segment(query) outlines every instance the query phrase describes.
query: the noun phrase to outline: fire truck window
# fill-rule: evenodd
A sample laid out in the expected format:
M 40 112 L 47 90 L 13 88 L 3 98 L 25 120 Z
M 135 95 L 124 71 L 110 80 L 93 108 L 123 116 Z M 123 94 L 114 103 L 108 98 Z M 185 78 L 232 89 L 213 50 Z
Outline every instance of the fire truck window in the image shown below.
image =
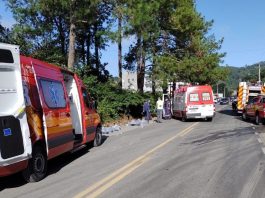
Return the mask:
M 202 100 L 205 101 L 209 101 L 211 97 L 210 98 L 210 93 L 206 92 L 204 93 L 202 93 Z
M 191 102 L 195 102 L 199 101 L 199 97 L 198 93 L 192 93 L 189 95 L 190 101 Z
M 253 100 L 255 96 L 249 96 L 248 101 L 250 102 L 248 103 L 253 103 Z
M 14 63 L 13 55 L 12 54 L 10 50 L 2 49 L 0 49 L 0 62 L 3 63 Z
M 258 102 L 258 98 L 254 98 L 252 102 L 253 103 L 254 103 Z
M 90 108 L 90 105 L 87 91 L 85 91 L 87 90 L 82 88 L 82 91 L 83 99 L 87 108 Z
M 49 108 L 65 108 L 66 106 L 66 101 L 63 86 L 61 82 L 54 81 L 50 80 L 45 80 L 41 79 L 40 81 L 44 98 L 45 102 Z

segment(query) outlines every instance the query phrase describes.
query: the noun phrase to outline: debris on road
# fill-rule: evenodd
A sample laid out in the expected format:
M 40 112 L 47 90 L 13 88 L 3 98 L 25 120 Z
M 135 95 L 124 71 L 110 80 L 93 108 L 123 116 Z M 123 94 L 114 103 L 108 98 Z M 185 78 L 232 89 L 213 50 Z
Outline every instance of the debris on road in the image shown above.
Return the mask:
M 143 129 L 143 127 L 148 125 L 148 124 L 147 120 L 141 119 L 143 120 L 139 119 L 136 119 L 138 120 L 133 119 L 132 121 L 128 123 L 128 125 L 133 126 L 141 126 Z
M 102 129 L 102 135 L 105 136 L 119 135 L 126 131 L 127 131 L 137 128 L 135 127 L 139 127 L 143 128 L 148 125 L 148 122 L 146 120 L 142 119 L 134 119 L 132 120 L 126 124 L 127 125 L 121 126 L 116 124 L 112 126 L 103 126 Z
M 114 126 L 108 127 L 102 127 L 102 135 L 107 136 L 122 134 L 123 133 L 119 131 L 121 131 L 121 126 L 115 124 Z

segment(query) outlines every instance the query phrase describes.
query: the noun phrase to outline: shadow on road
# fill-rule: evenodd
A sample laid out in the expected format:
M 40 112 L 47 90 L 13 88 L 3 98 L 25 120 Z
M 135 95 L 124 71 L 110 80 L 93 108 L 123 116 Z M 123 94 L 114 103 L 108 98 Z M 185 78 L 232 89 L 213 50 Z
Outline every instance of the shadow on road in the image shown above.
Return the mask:
M 10 189 L 14 188 L 19 187 L 26 184 L 26 183 L 22 177 L 20 173 L 19 173 L 9 176 L 1 178 L 0 179 L 0 192 L 5 189 L 11 188 Z
M 80 149 L 80 150 L 73 153 L 66 153 L 59 156 L 49 161 L 48 162 L 48 170 L 47 177 L 52 174 L 54 174 L 61 170 L 64 167 L 77 159 L 82 156 L 88 153 L 89 153 L 90 149 L 94 147 L 90 144 L 85 147 L 86 148 Z M 106 140 L 107 140 L 107 136 L 103 136 L 102 143 L 103 145 Z
M 55 174 L 61 170 L 61 169 L 74 161 L 80 157 L 88 153 L 93 146 L 92 146 L 89 145 L 85 147 L 73 153 L 66 153 L 59 156 L 55 158 L 48 161 L 48 169 L 46 178 L 43 179 L 45 179 L 50 176 L 50 175 Z M 19 173 L 9 176 L 0 178 L 0 192 L 5 189 L 7 189 L 19 187 L 24 185 L 27 184 L 22 177 L 21 173 Z M 108 138 L 104 136 L 102 145 L 107 139 Z
M 197 121 L 204 122 L 211 122 L 205 119 L 199 118 L 194 119 L 196 118 L 190 118 L 184 121 L 181 120 L 183 119 L 175 117 L 171 119 L 176 120 L 177 120 L 181 122 L 189 122 L 187 123 L 194 122 L 199 122 Z
M 194 144 L 201 145 L 216 142 L 214 141 L 222 140 L 235 137 L 239 137 L 249 135 L 254 133 L 252 127 L 245 127 L 243 128 L 239 128 L 232 130 L 217 131 L 215 132 L 210 133 L 208 136 L 201 138 L 185 144 Z
M 220 114 L 223 114 L 231 116 L 240 116 L 237 112 L 231 109 L 226 109 L 218 111 Z

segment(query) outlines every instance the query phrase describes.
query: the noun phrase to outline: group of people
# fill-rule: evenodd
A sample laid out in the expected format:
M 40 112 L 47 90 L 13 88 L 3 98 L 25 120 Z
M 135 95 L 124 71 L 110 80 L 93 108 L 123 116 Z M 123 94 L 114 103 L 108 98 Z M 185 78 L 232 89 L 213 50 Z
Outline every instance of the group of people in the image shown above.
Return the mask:
M 170 119 L 171 117 L 171 105 L 170 100 L 166 99 L 165 99 L 164 103 L 161 99 L 162 98 L 158 98 L 156 104 L 157 122 L 160 123 L 162 122 L 163 114 L 165 119 Z M 151 115 L 151 111 L 150 100 L 146 100 L 144 103 L 143 108 L 143 114 L 148 123 L 150 122 L 148 121 L 152 119 Z

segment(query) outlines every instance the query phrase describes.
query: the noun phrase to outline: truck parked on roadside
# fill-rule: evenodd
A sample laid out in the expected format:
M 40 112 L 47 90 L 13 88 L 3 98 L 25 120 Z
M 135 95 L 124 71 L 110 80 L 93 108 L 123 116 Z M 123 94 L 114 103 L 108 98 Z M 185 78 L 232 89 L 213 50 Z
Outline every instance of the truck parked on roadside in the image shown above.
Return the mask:
M 186 121 L 188 119 L 195 119 L 202 118 L 212 122 L 215 112 L 215 107 L 213 98 L 213 94 L 212 87 L 208 85 L 199 85 L 197 86 L 183 86 L 177 89 L 174 94 L 172 112 L 173 110 L 173 116 L 182 119 L 182 121 Z
M 243 110 L 242 117 L 243 120 L 252 119 L 256 122 L 254 123 L 258 125 L 261 123 L 265 124 L 265 95 L 258 95 L 258 96 L 253 98 L 249 101 L 247 103 Z
M 93 143 L 95 147 L 100 145 L 102 141 L 101 124 L 100 118 L 95 109 L 94 103 L 80 78 L 74 73 L 56 66 L 28 57 L 19 55 L 19 46 L 0 43 L 0 176 L 5 176 L 22 171 L 26 181 L 31 182 L 39 181 L 45 177 L 47 170 L 47 160 L 51 159 L 66 152 L 73 151 L 82 147 L 86 144 Z
M 237 98 L 237 113 L 241 114 L 242 113 L 245 106 L 247 105 L 248 101 L 250 101 L 255 97 L 256 97 L 260 94 L 265 94 L 265 86 L 257 83 L 240 82 L 238 87 Z

